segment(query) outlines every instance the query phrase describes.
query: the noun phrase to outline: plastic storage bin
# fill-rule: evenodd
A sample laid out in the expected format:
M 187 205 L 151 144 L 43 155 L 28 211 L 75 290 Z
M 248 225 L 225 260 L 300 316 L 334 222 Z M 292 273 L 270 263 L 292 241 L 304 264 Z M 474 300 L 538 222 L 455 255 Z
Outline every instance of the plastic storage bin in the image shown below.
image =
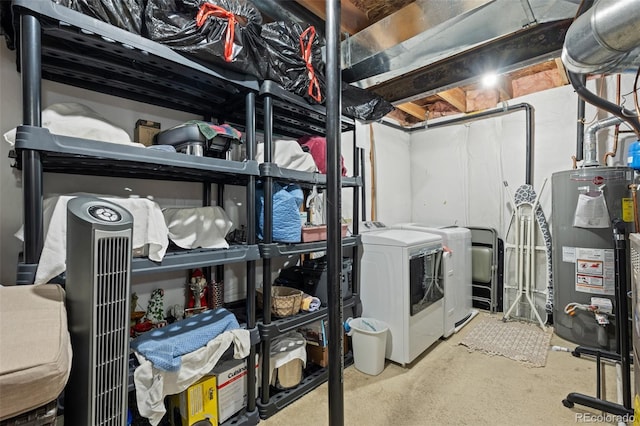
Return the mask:
M 384 370 L 386 345 L 388 330 L 388 325 L 381 321 L 368 318 L 356 318 L 347 321 L 348 335 L 352 336 L 352 341 L 354 361 L 354 365 L 356 369 L 366 374 L 373 375 L 378 375 Z

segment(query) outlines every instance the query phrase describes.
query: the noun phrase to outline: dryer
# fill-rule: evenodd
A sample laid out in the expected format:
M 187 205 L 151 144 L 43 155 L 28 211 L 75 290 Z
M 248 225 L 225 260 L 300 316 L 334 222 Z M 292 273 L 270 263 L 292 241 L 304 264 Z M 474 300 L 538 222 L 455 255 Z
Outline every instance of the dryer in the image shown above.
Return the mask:
M 440 236 L 412 230 L 389 229 L 380 224 L 364 223 L 361 235 L 363 251 L 361 265 L 361 296 L 363 311 L 362 316 L 384 321 L 389 327 L 386 351 L 386 358 L 404 366 L 412 361 L 440 338 L 444 330 L 444 290 L 441 278 L 442 240 Z
M 442 236 L 445 248 L 443 255 L 443 283 L 445 291 L 444 302 L 444 338 L 448 337 L 456 332 L 469 322 L 478 312 L 472 305 L 472 235 L 470 229 L 456 226 L 432 227 L 418 223 L 401 223 L 390 227 L 396 229 L 414 230 Z

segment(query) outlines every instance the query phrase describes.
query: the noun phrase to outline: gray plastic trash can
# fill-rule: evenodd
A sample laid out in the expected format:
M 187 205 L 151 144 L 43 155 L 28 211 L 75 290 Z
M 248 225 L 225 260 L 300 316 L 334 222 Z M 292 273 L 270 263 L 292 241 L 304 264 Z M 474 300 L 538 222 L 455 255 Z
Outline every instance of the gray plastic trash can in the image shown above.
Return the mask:
M 378 375 L 384 370 L 388 325 L 381 321 L 369 318 L 357 318 L 346 321 L 349 329 L 348 335 L 352 337 L 354 361 L 354 365 L 356 369 L 366 374 L 373 375 Z

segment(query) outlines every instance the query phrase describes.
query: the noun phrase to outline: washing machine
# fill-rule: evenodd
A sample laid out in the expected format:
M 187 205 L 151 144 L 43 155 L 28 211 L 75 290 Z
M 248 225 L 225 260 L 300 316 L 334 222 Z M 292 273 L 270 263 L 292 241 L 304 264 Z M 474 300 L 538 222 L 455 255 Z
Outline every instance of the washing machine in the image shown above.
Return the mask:
M 389 326 L 389 333 L 387 337 L 386 358 L 403 366 L 410 363 L 444 335 L 444 290 L 441 277 L 442 245 L 442 236 L 413 230 L 391 229 L 378 222 L 374 223 L 368 222 L 361 226 L 362 251 L 361 270 L 361 296 L 363 311 L 362 316 L 383 321 Z
M 402 223 L 391 226 L 392 229 L 402 229 L 419 231 L 442 236 L 444 248 L 443 259 L 444 313 L 444 338 L 449 337 L 469 322 L 478 312 L 472 305 L 472 237 L 470 229 L 455 226 L 433 227 L 418 223 Z

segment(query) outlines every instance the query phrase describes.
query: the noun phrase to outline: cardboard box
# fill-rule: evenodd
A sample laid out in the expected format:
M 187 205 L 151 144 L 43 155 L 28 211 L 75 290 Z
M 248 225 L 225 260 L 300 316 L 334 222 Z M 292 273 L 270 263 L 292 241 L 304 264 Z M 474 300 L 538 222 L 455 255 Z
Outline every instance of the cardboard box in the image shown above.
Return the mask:
M 136 123 L 134 133 L 134 141 L 142 144 L 146 146 L 150 146 L 153 145 L 154 136 L 161 131 L 161 123 L 140 119 Z
M 216 378 L 218 410 L 218 422 L 222 424 L 246 406 L 247 400 L 247 373 L 246 360 L 229 360 L 219 362 L 211 372 Z M 256 380 L 256 396 L 257 394 L 257 386 L 258 380 Z M 258 365 L 256 363 L 256 379 L 257 377 L 257 369 Z
M 207 375 L 179 394 L 171 396 L 169 417 L 171 426 L 192 426 L 198 422 L 206 419 L 214 425 L 218 425 L 218 410 L 216 380 L 216 376 Z M 181 423 L 176 422 L 179 417 Z
M 307 362 L 313 363 L 322 367 L 327 367 L 329 363 L 329 350 L 328 346 L 321 346 L 308 342 L 306 346 L 307 354 Z M 343 339 L 343 354 L 346 355 L 348 351 L 348 337 L 345 335 Z
M 322 347 L 327 346 L 328 336 L 327 337 L 328 325 L 328 320 L 324 319 L 313 322 L 299 328 L 297 332 L 300 332 L 307 342 Z

